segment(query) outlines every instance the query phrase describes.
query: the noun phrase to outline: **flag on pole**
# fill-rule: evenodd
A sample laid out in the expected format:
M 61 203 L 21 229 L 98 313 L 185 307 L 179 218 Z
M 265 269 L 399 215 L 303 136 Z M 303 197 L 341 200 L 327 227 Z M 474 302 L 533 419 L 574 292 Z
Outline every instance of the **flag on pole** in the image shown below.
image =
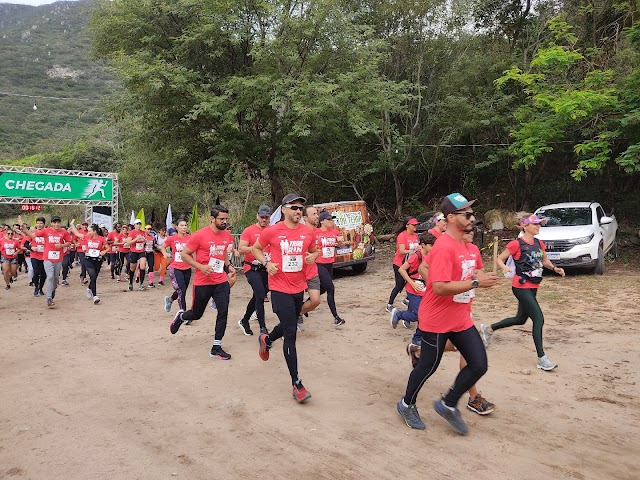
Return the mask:
M 132 209 L 131 214 L 129 225 L 133 225 L 136 218 L 135 215 L 134 211 Z
M 173 221 L 171 208 L 171 204 L 169 204 L 168 207 L 166 219 L 166 227 L 167 231 L 172 227 Z
M 138 213 L 136 217 L 136 219 L 137 219 L 141 220 L 143 228 L 146 225 L 144 208 L 142 208 Z
M 197 203 L 196 203 L 193 208 L 192 213 L 190 225 L 191 233 L 195 233 L 199 228 L 198 221 L 198 210 Z

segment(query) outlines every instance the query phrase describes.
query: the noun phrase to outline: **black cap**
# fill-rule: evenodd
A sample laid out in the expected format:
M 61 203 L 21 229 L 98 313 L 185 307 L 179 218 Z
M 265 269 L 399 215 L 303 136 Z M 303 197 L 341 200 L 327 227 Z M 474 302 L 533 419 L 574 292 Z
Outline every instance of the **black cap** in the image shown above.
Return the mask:
M 335 219 L 336 217 L 332 214 L 326 211 L 322 211 L 319 216 L 319 222 L 330 219 Z
M 258 213 L 257 211 L 258 216 L 271 216 L 272 212 L 270 207 L 266 205 L 261 205 L 258 209 Z
M 297 201 L 301 201 L 302 203 L 306 203 L 306 199 L 294 193 L 285 196 L 282 200 L 282 205 L 285 205 L 292 202 Z
M 51 222 L 60 222 L 61 220 L 62 219 L 58 216 L 52 216 L 51 218 Z

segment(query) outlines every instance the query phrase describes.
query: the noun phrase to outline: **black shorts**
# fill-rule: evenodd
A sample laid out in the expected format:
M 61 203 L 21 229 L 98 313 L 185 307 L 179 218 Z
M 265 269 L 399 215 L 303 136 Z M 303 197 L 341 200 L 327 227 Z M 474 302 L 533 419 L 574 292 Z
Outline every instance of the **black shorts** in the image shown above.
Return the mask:
M 141 259 L 146 259 L 146 255 L 145 252 L 130 252 L 126 255 L 128 255 L 128 260 L 131 265 L 135 264 Z

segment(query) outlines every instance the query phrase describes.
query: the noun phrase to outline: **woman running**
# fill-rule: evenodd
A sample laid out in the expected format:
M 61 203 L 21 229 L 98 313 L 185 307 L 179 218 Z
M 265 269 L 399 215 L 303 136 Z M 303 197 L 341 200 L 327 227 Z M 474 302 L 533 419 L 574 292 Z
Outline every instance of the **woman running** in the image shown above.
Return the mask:
M 8 229 L 0 240 L 0 260 L 2 264 L 2 271 L 6 285 L 5 289 L 8 290 L 12 287 L 10 285 L 17 273 L 18 269 L 18 254 L 21 250 L 20 241 L 16 237 L 15 231 L 11 229 Z
M 94 306 L 101 301 L 97 294 L 97 278 L 99 274 L 104 256 L 109 252 L 109 246 L 106 241 L 105 237 L 101 235 L 102 231 L 97 224 L 90 225 L 86 231 L 78 231 L 75 226 L 75 220 L 71 220 L 71 228 L 73 232 L 86 246 L 83 259 L 84 266 L 89 277 L 89 285 L 86 290 L 87 299 L 93 299 Z
M 168 238 L 167 234 L 167 230 L 165 226 L 162 226 L 159 230 L 159 232 L 156 237 L 156 249 L 154 249 L 154 262 L 155 268 L 159 274 L 159 279 L 158 283 L 160 286 L 164 286 L 164 277 L 166 274 L 168 264 L 166 258 L 162 253 L 160 249 L 165 242 Z
M 518 300 L 518 310 L 515 317 L 505 319 L 489 326 L 482 324 L 481 329 L 482 337 L 486 347 L 488 346 L 494 331 L 500 329 L 517 325 L 524 325 L 527 319 L 531 317 L 533 324 L 533 338 L 538 358 L 537 367 L 548 372 L 558 366 L 545 355 L 542 336 L 544 318 L 536 297 L 539 286 L 542 280 L 543 266 L 564 277 L 565 273 L 562 268 L 554 266 L 547 256 L 545 250 L 545 244 L 534 236 L 539 233 L 541 224 L 546 221 L 535 215 L 531 215 L 522 220 L 521 225 L 523 236 L 507 244 L 506 249 L 498 256 L 498 264 L 505 273 L 513 272 L 504 262 L 511 256 L 515 262 L 515 274 L 512 280 L 512 290 L 514 295 Z
M 390 295 L 386 310 L 387 312 L 391 313 L 393 309 L 393 304 L 397 295 L 402 291 L 405 286 L 406 281 L 399 272 L 400 268 L 405 261 L 405 257 L 416 250 L 418 246 L 418 237 L 416 233 L 418 222 L 415 218 L 409 218 L 404 224 L 401 231 L 398 232 L 396 243 L 396 253 L 393 262 L 393 268 L 395 279 L 395 285 Z
M 178 300 L 179 308 L 184 311 L 187 311 L 186 302 L 186 294 L 191 278 L 191 267 L 182 261 L 181 253 L 191 235 L 187 233 L 187 221 L 181 218 L 177 223 L 178 234 L 168 237 L 160 248 L 165 258 L 171 261 L 168 269 L 174 291 L 172 295 L 165 297 L 165 311 L 170 313 L 173 300 Z M 172 253 L 168 253 L 167 249 L 170 249 Z

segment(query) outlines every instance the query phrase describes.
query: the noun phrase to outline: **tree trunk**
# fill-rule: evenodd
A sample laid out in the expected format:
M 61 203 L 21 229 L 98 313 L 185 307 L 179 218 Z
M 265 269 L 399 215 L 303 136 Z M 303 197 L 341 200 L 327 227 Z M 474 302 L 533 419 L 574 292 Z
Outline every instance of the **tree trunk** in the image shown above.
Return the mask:
M 398 219 L 402 218 L 403 214 L 403 189 L 400 177 L 399 176 L 397 170 L 393 169 L 391 171 L 393 179 L 394 184 L 396 204 L 395 215 Z
M 280 205 L 283 197 L 284 197 L 284 192 L 281 178 L 279 172 L 273 166 L 268 169 L 268 175 L 270 182 L 271 186 L 271 190 L 272 204 L 274 208 Z

